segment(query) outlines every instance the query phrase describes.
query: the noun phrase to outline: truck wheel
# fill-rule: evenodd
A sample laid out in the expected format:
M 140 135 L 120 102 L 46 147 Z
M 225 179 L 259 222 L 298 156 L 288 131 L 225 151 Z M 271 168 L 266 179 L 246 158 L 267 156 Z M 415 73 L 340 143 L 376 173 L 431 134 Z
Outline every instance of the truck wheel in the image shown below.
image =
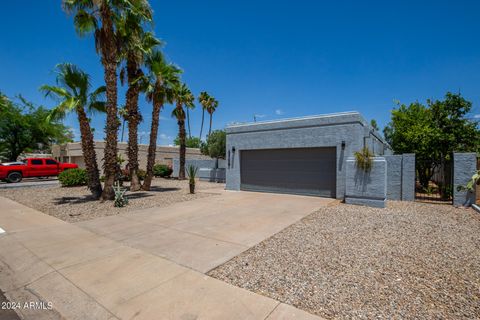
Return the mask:
M 17 183 L 21 181 L 22 179 L 22 174 L 19 172 L 12 172 L 8 174 L 7 178 L 7 182 L 12 183 Z

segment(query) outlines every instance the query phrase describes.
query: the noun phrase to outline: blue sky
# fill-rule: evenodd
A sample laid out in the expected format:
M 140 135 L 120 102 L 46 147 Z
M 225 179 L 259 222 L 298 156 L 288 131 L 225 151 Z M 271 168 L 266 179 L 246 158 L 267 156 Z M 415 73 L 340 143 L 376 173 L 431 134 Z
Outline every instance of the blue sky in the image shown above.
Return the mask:
M 472 116 L 480 113 L 480 23 L 480 1 L 285 1 L 281 0 L 203 1 L 194 0 L 174 1 L 153 1 L 156 34 L 167 43 L 165 50 L 168 57 L 185 71 L 183 79 L 196 95 L 204 89 L 217 98 L 220 104 L 214 119 L 214 128 L 224 128 L 228 123 L 252 121 L 255 114 L 259 120 L 266 120 L 354 110 L 359 111 L 368 119 L 375 118 L 381 126 L 387 123 L 396 99 L 404 103 L 431 98 L 441 98 L 446 91 L 460 92 L 475 104 Z M 92 75 L 95 85 L 102 85 L 103 72 L 91 38 L 80 38 L 75 34 L 71 17 L 62 12 L 59 1 L 3 1 L 0 15 L 1 63 L 0 90 L 10 96 L 21 94 L 36 103 L 52 107 L 53 103 L 38 92 L 39 85 L 54 82 L 53 66 L 60 62 L 73 62 Z M 170 116 L 171 107 L 167 106 L 162 115 L 158 143 L 170 145 L 177 132 L 177 126 Z M 145 132 L 139 139 L 147 144 L 151 106 L 141 97 L 140 104 L 145 120 L 140 129 Z M 192 114 L 192 132 L 197 136 L 200 128 L 201 110 L 198 106 Z M 94 120 L 97 140 L 103 137 L 104 118 L 98 115 Z M 65 120 L 72 128 L 78 128 L 74 117 Z M 124 102 L 124 89 L 119 90 L 119 104 Z

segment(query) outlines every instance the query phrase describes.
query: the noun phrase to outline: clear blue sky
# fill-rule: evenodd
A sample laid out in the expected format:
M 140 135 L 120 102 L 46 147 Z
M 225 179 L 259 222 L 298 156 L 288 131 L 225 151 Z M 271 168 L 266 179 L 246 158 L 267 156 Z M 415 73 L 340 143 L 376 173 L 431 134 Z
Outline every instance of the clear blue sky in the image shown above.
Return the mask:
M 265 120 L 353 110 L 359 111 L 368 119 L 375 118 L 381 126 L 387 123 L 395 99 L 405 103 L 430 98 L 441 98 L 447 90 L 461 93 L 474 103 L 474 114 L 480 114 L 480 1 L 321 1 L 245 0 L 239 1 L 211 0 L 157 1 L 151 0 L 155 14 L 155 33 L 167 42 L 166 55 L 185 70 L 184 79 L 195 94 L 206 89 L 221 102 L 214 119 L 214 128 L 223 128 L 227 123 L 252 121 L 254 114 L 260 115 L 259 119 Z M 52 107 L 53 102 L 44 98 L 37 90 L 40 85 L 54 82 L 53 67 L 58 62 L 73 62 L 90 73 L 97 86 L 102 84 L 103 72 L 91 38 L 80 38 L 75 34 L 71 17 L 62 12 L 59 1 L 3 1 L 0 16 L 1 61 L 0 90 L 10 96 L 21 94 L 36 103 Z M 171 106 L 164 111 L 160 127 L 159 144 L 170 144 L 177 131 L 176 122 L 170 118 Z M 149 132 L 150 106 L 142 97 L 140 104 L 145 120 L 139 131 Z M 198 135 L 202 110 L 198 108 L 192 114 L 193 134 Z M 97 140 L 103 137 L 104 119 L 98 117 L 94 122 Z M 124 102 L 124 89 L 119 91 L 119 104 Z M 73 117 L 66 122 L 73 127 L 78 128 Z M 147 135 L 141 137 L 143 144 L 149 140 Z

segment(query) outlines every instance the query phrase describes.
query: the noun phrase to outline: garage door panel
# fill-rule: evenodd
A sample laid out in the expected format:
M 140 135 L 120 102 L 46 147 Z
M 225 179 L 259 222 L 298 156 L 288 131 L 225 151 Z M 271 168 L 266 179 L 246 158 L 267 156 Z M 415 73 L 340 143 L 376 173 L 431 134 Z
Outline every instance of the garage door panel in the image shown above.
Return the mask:
M 336 191 L 336 148 L 306 148 L 284 149 L 246 150 L 241 151 L 241 190 L 274 192 L 313 195 L 331 197 L 335 197 Z

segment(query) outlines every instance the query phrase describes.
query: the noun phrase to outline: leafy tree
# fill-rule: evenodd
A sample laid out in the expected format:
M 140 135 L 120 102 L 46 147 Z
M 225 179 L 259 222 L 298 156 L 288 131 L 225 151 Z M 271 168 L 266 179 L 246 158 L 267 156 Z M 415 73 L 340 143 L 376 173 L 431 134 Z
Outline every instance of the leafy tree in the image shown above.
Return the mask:
M 88 177 L 88 186 L 95 199 L 99 199 L 102 193 L 102 189 L 96 155 L 94 142 L 94 138 L 87 113 L 92 114 L 96 111 L 105 112 L 105 106 L 104 97 L 106 88 L 103 86 L 91 91 L 90 77 L 75 65 L 67 63 L 56 65 L 56 86 L 44 85 L 39 89 L 59 103 L 53 108 L 48 118 L 49 121 L 59 119 L 63 119 L 67 114 L 72 112 L 76 114 L 79 123 L 81 139 L 81 145 Z
M 186 137 L 185 142 L 186 147 L 189 148 L 200 148 L 200 147 L 202 143 L 199 137 L 195 137 L 194 136 L 190 137 Z M 174 145 L 180 145 L 180 139 L 178 135 L 174 140 Z
M 217 158 L 225 159 L 226 155 L 226 132 L 223 130 L 216 130 L 210 133 L 208 137 L 206 143 L 202 143 L 201 150 L 202 154 L 207 155 L 213 158 Z
M 179 127 L 179 132 L 178 136 L 179 140 L 179 171 L 178 178 L 181 180 L 185 179 L 185 171 L 186 149 L 186 138 L 185 121 L 186 115 L 183 107 L 185 106 L 186 109 L 193 108 L 194 104 L 195 97 L 185 83 L 183 83 L 174 87 L 173 93 L 176 106 L 172 112 L 172 117 L 175 117 L 177 119 L 177 123 Z
M 46 120 L 51 111 L 41 106 L 37 107 L 20 96 L 18 103 L 14 102 L 0 92 L 0 157 L 10 161 L 16 161 L 19 155 L 25 152 L 31 152 L 35 151 L 48 152 L 52 144 L 60 144 L 72 141 L 73 136 L 69 128 L 63 125 L 60 121 L 56 120 L 49 122 Z
M 459 94 L 447 93 L 444 100 L 427 100 L 427 107 L 417 102 L 413 103 L 408 106 L 402 104 L 396 109 L 392 110 L 391 122 L 384 129 L 384 134 L 387 141 L 396 153 L 415 153 L 417 170 L 422 187 L 426 188 L 435 168 L 451 161 L 452 152 L 474 152 L 478 150 L 480 134 L 476 123 L 465 117 L 471 110 L 472 104 Z
M 77 32 L 80 36 L 84 36 L 93 32 L 97 53 L 99 53 L 104 70 L 104 78 L 106 86 L 106 110 L 107 118 L 105 130 L 106 134 L 106 140 L 104 152 L 104 161 L 105 183 L 102 195 L 102 200 L 113 200 L 115 195 L 113 188 L 116 172 L 116 163 L 117 147 L 118 129 L 120 125 L 117 112 L 117 65 L 119 61 L 119 49 L 120 45 L 117 30 L 116 22 L 121 20 L 122 13 L 128 11 L 147 20 L 149 19 L 148 12 L 144 10 L 150 8 L 145 5 L 146 1 L 140 0 L 62 0 L 62 6 L 65 11 L 74 15 L 74 25 Z
M 160 112 L 165 103 L 173 103 L 174 99 L 173 88 L 179 84 L 181 71 L 178 67 L 173 64 L 166 61 L 161 51 L 155 50 L 147 56 L 145 63 L 149 71 L 148 76 L 143 77 L 141 81 L 143 88 L 147 94 L 147 100 L 153 104 L 150 137 L 147 159 L 147 165 L 146 176 L 142 188 L 144 190 L 149 190 L 154 173 L 153 168 L 155 164 L 155 156 Z

